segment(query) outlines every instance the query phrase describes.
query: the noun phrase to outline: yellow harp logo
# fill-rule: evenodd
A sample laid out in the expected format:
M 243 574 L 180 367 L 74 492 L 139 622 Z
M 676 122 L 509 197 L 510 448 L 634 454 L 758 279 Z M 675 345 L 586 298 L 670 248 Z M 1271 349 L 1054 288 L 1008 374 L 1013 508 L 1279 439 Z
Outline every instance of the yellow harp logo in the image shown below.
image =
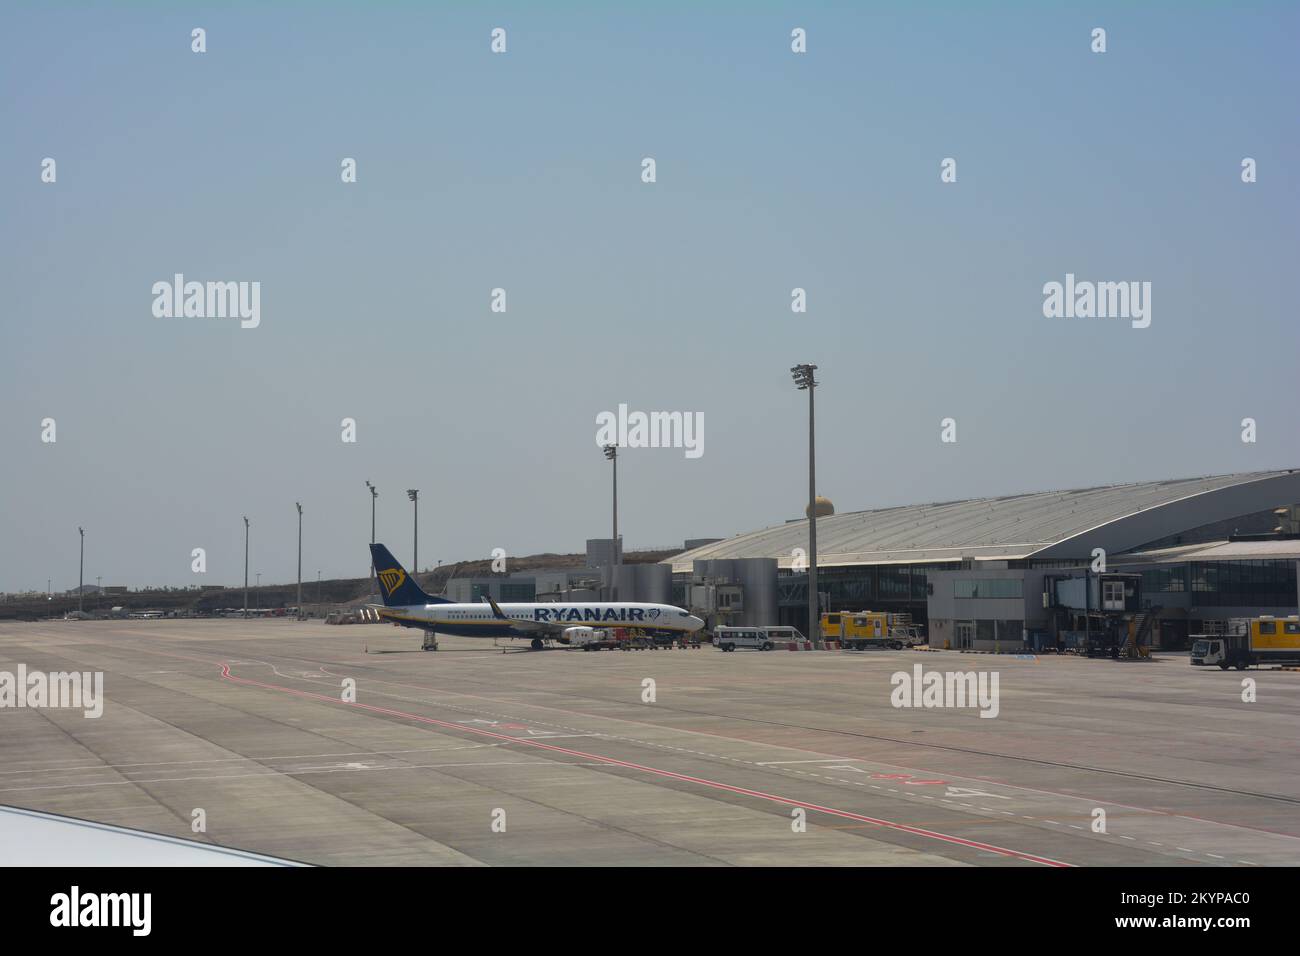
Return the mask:
M 399 568 L 394 568 L 379 571 L 378 576 L 387 593 L 391 595 L 401 586 L 405 579 L 405 573 Z

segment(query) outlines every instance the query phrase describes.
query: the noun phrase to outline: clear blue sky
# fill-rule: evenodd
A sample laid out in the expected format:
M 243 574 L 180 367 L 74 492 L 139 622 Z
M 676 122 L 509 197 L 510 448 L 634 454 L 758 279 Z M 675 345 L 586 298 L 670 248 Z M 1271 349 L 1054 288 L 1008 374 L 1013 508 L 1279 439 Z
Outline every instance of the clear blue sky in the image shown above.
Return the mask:
M 207 548 L 210 584 L 242 580 L 242 514 L 253 522 L 252 567 L 268 583 L 295 577 L 295 499 L 306 508 L 304 577 L 365 574 L 370 517 L 366 478 L 379 485 L 379 537 L 409 562 L 411 510 L 403 489 L 422 488 L 420 562 L 575 549 L 609 530 L 609 468 L 595 444 L 595 415 L 618 407 L 704 413 L 706 454 L 627 449 L 620 462 L 621 527 L 629 548 L 734 534 L 801 514 L 806 495 L 805 403 L 786 370 L 800 360 L 819 364 L 819 489 L 841 509 L 1300 465 L 1296 364 L 1297 14 L 1294 4 L 922 4 L 650 5 L 615 14 L 600 4 L 266 4 L 5 4 L 0 13 L 0 278 L 5 294 L 0 370 L 2 489 L 0 590 L 76 585 L 78 523 L 87 527 L 87 578 L 111 584 L 191 584 L 190 549 Z M 151 286 L 178 271 L 193 279 L 261 281 L 262 326 L 246 331 L 230 320 L 153 318 Z M 1065 277 L 1152 282 L 1153 324 L 1043 318 L 1041 286 Z M 489 53 L 489 30 L 507 28 L 509 53 Z M 340 183 L 341 158 L 358 159 L 359 183 Z M 792 287 L 808 289 L 809 313 L 790 313 Z M 790 53 L 789 31 L 807 29 L 809 53 Z M 940 184 L 939 162 L 957 158 L 958 183 Z M 489 312 L 490 289 L 507 289 L 508 313 Z M 1259 183 L 1239 181 L 1244 156 L 1259 161 Z M 958 443 L 938 441 L 943 417 L 957 418 Z M 357 419 L 359 442 L 341 443 L 339 421 Z M 1242 444 L 1239 422 L 1258 419 L 1258 443 Z M 640 182 L 642 157 L 657 159 L 658 183 Z M 58 183 L 40 183 L 42 158 L 57 159 Z M 189 52 L 194 26 L 207 29 L 207 54 Z M 40 443 L 42 418 L 57 419 L 57 444 Z M 1108 30 L 1108 53 L 1089 52 L 1095 26 Z

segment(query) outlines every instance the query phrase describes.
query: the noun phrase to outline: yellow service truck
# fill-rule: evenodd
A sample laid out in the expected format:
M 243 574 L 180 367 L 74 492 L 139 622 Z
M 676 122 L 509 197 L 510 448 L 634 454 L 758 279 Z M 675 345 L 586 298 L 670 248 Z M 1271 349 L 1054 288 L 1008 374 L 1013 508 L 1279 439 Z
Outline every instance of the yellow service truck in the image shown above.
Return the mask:
M 1203 635 L 1195 637 L 1190 657 L 1190 664 L 1205 666 L 1217 664 L 1223 671 L 1233 666 L 1242 671 L 1248 666 L 1260 664 L 1300 664 L 1300 615 L 1283 618 L 1264 616 L 1250 619 L 1235 633 L 1220 635 Z
M 903 613 L 861 611 L 857 612 L 836 612 L 824 613 L 821 618 L 821 631 L 823 639 L 839 641 L 843 647 L 859 650 L 875 647 L 886 647 L 899 649 L 923 642 L 919 627 L 913 624 L 909 614 Z

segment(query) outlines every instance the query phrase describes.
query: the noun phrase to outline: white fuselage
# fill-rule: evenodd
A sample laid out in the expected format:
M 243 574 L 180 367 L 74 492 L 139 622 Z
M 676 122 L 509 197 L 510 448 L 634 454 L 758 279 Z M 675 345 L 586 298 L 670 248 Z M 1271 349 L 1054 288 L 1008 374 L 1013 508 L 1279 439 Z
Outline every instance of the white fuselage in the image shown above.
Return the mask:
M 498 605 L 506 618 L 497 617 L 488 603 L 466 604 L 439 603 L 379 608 L 380 617 L 446 634 L 487 636 L 537 637 L 539 633 L 538 624 L 545 625 L 552 629 L 569 627 L 622 628 L 650 631 L 671 631 L 691 633 L 703 627 L 704 621 L 673 605 L 631 602 L 558 602 L 554 603 L 507 603 Z

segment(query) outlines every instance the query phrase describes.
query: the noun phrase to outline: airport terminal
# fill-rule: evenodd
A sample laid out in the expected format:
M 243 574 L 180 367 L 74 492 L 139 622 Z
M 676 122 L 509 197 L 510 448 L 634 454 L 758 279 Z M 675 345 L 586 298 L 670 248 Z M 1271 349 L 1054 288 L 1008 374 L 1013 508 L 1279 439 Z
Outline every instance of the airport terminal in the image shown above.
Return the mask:
M 1120 631 L 1148 649 L 1185 650 L 1194 635 L 1221 633 L 1233 619 L 1297 613 L 1300 555 L 1300 471 L 1288 470 L 1136 483 L 838 513 L 829 499 L 817 497 L 819 604 L 823 613 L 872 610 L 906 615 L 940 648 L 1007 652 L 1074 649 L 1085 634 Z M 584 566 L 449 579 L 445 596 L 458 601 L 598 600 L 611 598 L 675 604 L 703 616 L 711 626 L 808 626 L 808 517 L 729 537 L 693 539 L 658 563 L 615 561 L 611 539 L 588 539 Z
M 1140 642 L 1152 648 L 1184 649 L 1190 635 L 1215 632 L 1235 617 L 1296 614 L 1300 537 L 1300 471 L 1286 470 L 1110 486 L 908 506 L 837 514 L 829 500 L 819 497 L 817 526 L 820 604 L 826 611 L 903 611 L 927 628 L 932 647 L 1010 651 L 1067 645 L 1083 627 L 1135 622 Z M 707 614 L 713 623 L 807 625 L 807 570 L 808 522 L 805 517 L 683 551 L 664 562 L 673 569 L 673 602 Z M 1089 577 L 1075 599 L 1069 581 Z M 1127 590 L 1122 601 L 1107 594 L 1118 586 Z M 1105 551 L 1105 564 L 1095 569 L 1097 548 Z

